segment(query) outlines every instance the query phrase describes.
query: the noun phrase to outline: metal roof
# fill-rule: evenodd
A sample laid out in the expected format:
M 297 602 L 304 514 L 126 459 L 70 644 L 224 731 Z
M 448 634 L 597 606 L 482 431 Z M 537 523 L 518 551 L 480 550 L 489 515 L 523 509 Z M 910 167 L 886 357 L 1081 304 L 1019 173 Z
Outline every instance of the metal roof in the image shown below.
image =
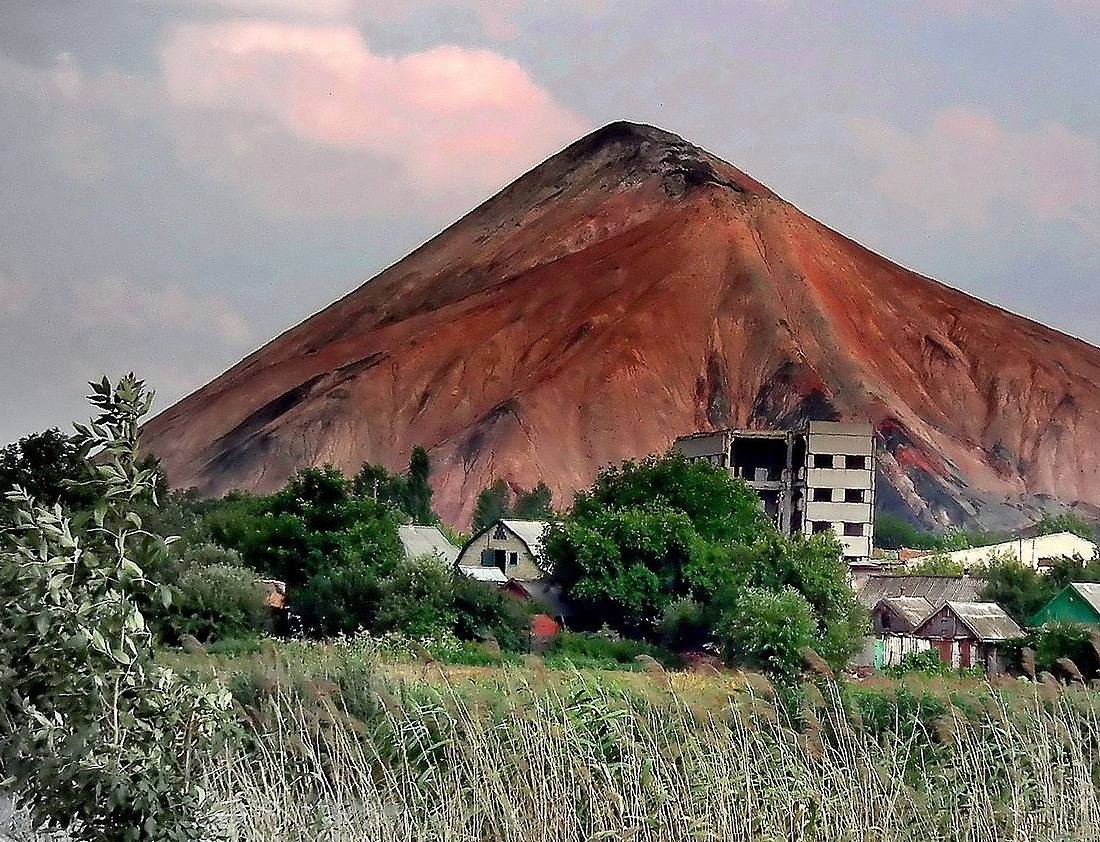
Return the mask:
M 1100 614 L 1100 584 L 1094 583 L 1071 583 L 1070 585 L 1089 605 L 1099 616 Z
M 400 525 L 398 529 L 398 536 L 407 558 L 416 558 L 432 555 L 436 555 L 449 565 L 454 564 L 457 560 L 460 550 L 452 544 L 436 526 L 411 525 Z
M 997 604 L 986 602 L 960 602 L 948 601 L 947 608 L 981 641 L 999 641 L 1022 637 L 1024 633 L 1011 617 Z
M 457 566 L 457 570 L 462 574 L 468 577 L 479 581 L 500 584 L 504 584 L 508 581 L 508 577 L 498 567 L 492 566 L 464 566 Z
M 985 580 L 980 578 L 927 575 L 871 575 L 858 589 L 857 596 L 866 609 L 873 609 L 882 599 L 897 597 L 922 597 L 935 607 L 949 601 L 970 602 L 979 602 L 979 591 L 985 586 Z
M 502 519 L 500 522 L 517 536 L 527 547 L 538 563 L 542 563 L 543 538 L 548 526 L 547 521 Z
M 879 604 L 884 604 L 907 623 L 911 629 L 916 628 L 932 613 L 934 606 L 926 599 L 922 597 L 906 596 L 888 597 L 881 600 Z

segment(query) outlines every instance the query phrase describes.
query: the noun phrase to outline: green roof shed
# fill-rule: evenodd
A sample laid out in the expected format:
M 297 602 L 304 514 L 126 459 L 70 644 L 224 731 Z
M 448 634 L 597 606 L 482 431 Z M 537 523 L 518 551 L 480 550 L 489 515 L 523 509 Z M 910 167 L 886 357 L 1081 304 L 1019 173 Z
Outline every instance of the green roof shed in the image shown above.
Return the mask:
M 1100 625 L 1100 584 L 1090 583 L 1070 583 L 1032 617 L 1028 625 L 1033 626 L 1040 626 L 1047 623 L 1071 623 Z

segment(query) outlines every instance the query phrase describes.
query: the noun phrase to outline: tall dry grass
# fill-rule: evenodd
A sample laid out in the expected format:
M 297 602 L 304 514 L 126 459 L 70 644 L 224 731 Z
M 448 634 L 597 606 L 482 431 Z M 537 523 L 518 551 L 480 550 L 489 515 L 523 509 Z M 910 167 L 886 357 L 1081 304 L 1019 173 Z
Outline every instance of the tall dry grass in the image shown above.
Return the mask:
M 418 842 L 484 840 L 907 840 L 1100 840 L 1100 725 L 1097 696 L 1088 691 L 1035 688 L 1005 693 L 987 687 L 943 704 L 934 722 L 907 717 L 904 706 L 868 706 L 832 683 L 807 687 L 798 702 L 782 701 L 761 678 L 718 706 L 655 679 L 652 692 L 634 693 L 579 675 L 566 682 L 543 682 L 537 674 L 512 670 L 493 685 L 376 681 L 377 706 L 353 716 L 345 710 L 337 684 L 314 680 L 306 690 L 281 680 L 272 682 L 250 714 L 248 734 L 232 742 L 207 768 L 208 785 L 218 794 L 232 838 L 247 840 L 406 840 Z

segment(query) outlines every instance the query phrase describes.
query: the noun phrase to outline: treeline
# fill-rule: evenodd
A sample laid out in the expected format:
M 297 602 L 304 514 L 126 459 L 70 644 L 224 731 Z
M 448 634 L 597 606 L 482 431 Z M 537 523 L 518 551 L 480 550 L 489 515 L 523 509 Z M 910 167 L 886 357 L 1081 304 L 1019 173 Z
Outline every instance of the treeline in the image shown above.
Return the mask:
M 506 597 L 490 585 L 459 577 L 435 558 L 406 559 L 397 534 L 401 523 L 441 524 L 431 505 L 430 461 L 424 448 L 415 447 L 406 472 L 394 475 L 380 465 L 368 464 L 350 479 L 331 466 L 301 470 L 275 495 L 231 493 L 220 499 L 203 499 L 193 491 L 168 491 L 158 471 L 154 497 L 134 501 L 132 508 L 150 539 L 143 543 L 141 565 L 158 590 L 141 605 L 147 620 L 161 641 L 173 646 L 189 635 L 204 644 L 238 640 L 275 632 L 328 636 L 339 634 L 396 632 L 413 637 L 450 633 L 470 641 L 492 635 L 503 645 L 520 650 L 527 648 L 530 607 Z M 37 501 L 64 506 L 81 526 L 93 516 L 92 472 L 79 438 L 52 430 L 26 437 L 0 452 L 0 495 L 15 486 L 25 487 Z M 287 584 L 290 620 L 271 610 L 272 579 Z M 0 511 L 0 528 L 13 511 L 10 501 Z M 166 546 L 157 536 L 175 536 L 179 539 Z M 141 463 L 156 473 L 155 460 Z
M 837 668 L 844 664 L 866 627 L 866 617 L 849 587 L 839 545 L 833 536 L 786 539 L 762 513 L 754 492 L 727 472 L 671 454 L 604 469 L 567 511 L 554 516 L 550 489 L 541 481 L 528 491 L 498 480 L 479 495 L 474 525 L 478 529 L 503 516 L 552 520 L 540 561 L 573 609 L 573 628 L 639 641 L 666 652 L 707 651 L 788 679 L 800 674 L 809 649 Z M 140 561 L 150 580 L 170 599 L 149 599 L 142 609 L 161 640 L 173 645 L 189 634 L 203 644 L 271 632 L 270 579 L 285 583 L 297 627 L 276 629 L 320 636 L 396 632 L 417 638 L 449 633 L 467 641 L 492 636 L 505 649 L 527 649 L 530 612 L 542 607 L 516 602 L 494 587 L 459 576 L 435 559 L 406 559 L 397 533 L 401 523 L 441 524 L 432 508 L 431 465 L 426 450 L 416 447 L 403 474 L 370 463 L 350 478 L 332 466 L 301 470 L 276 494 L 232 493 L 216 501 L 159 487 L 156 500 L 135 501 L 131 508 L 149 539 Z M 0 483 L 26 484 L 43 502 L 57 502 L 88 519 L 85 478 L 93 472 L 79 442 L 53 431 L 23 440 L 0 457 Z M 180 536 L 169 546 L 157 537 Z

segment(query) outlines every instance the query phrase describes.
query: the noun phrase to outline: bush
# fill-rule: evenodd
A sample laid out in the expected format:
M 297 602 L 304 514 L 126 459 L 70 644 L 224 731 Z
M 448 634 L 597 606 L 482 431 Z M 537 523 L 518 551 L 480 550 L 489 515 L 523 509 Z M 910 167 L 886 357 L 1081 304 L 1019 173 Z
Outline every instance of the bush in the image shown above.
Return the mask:
M 673 653 L 651 644 L 627 638 L 622 638 L 606 633 L 580 633 L 563 631 L 553 641 L 544 656 L 545 664 L 552 667 L 571 666 L 580 669 L 636 670 L 645 668 L 636 660 L 639 655 L 647 655 L 668 668 L 679 667 L 679 660 Z
M 804 596 L 790 589 L 778 592 L 752 589 L 741 597 L 720 626 L 719 633 L 724 656 L 727 660 L 749 665 L 783 681 L 793 681 L 801 674 L 804 664 L 803 649 L 813 646 L 816 629 L 812 608 Z
M 949 663 L 944 662 L 937 651 L 931 649 L 920 652 L 910 652 L 905 655 L 897 666 L 889 667 L 885 670 L 886 674 L 895 677 L 901 677 L 908 674 L 918 674 L 929 677 L 954 675 L 956 671 Z
M 399 631 L 413 638 L 426 637 L 455 627 L 457 618 L 454 606 L 454 572 L 435 556 L 421 557 L 400 562 L 393 574 L 381 583 L 379 608 L 375 629 L 380 632 Z
M 272 613 L 266 603 L 270 589 L 253 572 L 242 567 L 223 564 L 213 564 L 192 567 L 182 575 L 178 584 L 178 601 L 175 612 L 166 619 L 166 626 L 170 628 L 176 641 L 184 634 L 190 634 L 203 643 L 232 638 L 242 638 L 272 631 Z
M 498 587 L 458 575 L 453 582 L 453 603 L 455 619 L 454 632 L 457 637 L 464 640 L 480 640 L 492 635 L 503 649 L 515 652 L 527 652 L 531 643 L 530 628 L 532 609 L 531 605 L 506 596 Z
M 149 543 L 130 502 L 154 495 L 156 470 L 142 468 L 136 459 L 138 426 L 153 398 L 131 374 L 113 389 L 107 380 L 93 385 L 92 403 L 102 412 L 88 427 L 77 426 L 82 454 L 101 447 L 104 460 L 88 467 L 94 478 L 88 488 L 94 495 L 91 520 L 86 531 L 63 514 L 60 506 L 44 509 L 21 491 L 8 497 L 16 513 L 8 544 L 0 549 L 0 766 L 14 795 L 29 802 L 36 822 L 64 827 L 78 838 L 93 840 L 182 840 L 209 837 L 214 829 L 207 796 L 191 774 L 193 759 L 210 751 L 231 700 L 224 691 L 191 686 L 155 662 L 153 640 L 137 600 L 151 586 L 138 562 Z
M 678 651 L 701 648 L 711 637 L 712 620 L 705 606 L 688 598 L 681 598 L 666 606 L 657 627 L 658 638 L 663 646 Z

